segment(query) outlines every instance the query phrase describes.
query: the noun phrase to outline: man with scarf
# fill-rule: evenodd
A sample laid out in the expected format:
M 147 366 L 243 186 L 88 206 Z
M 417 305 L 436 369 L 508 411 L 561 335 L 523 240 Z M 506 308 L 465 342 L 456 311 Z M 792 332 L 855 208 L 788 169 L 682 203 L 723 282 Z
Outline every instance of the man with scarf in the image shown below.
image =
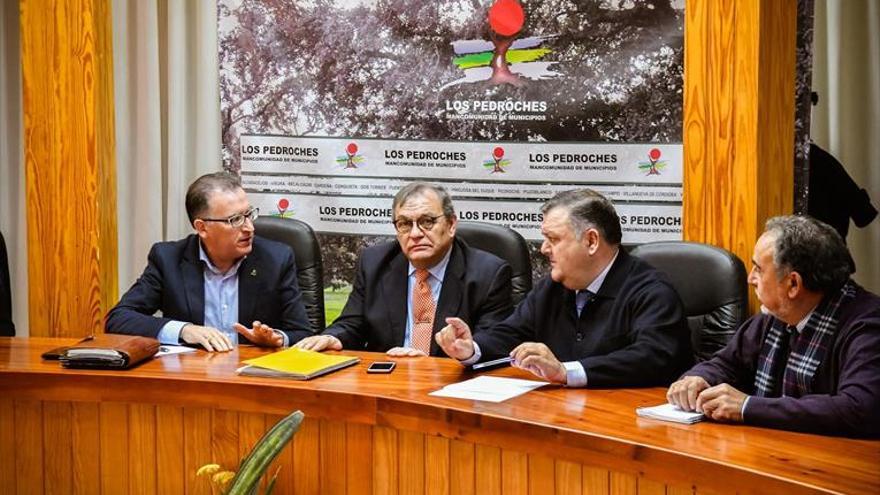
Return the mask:
M 713 420 L 824 434 L 878 437 L 880 431 L 880 298 L 857 285 L 849 276 L 855 272 L 854 263 L 841 237 L 831 226 L 806 216 L 784 216 L 770 219 L 754 249 L 753 266 L 748 279 L 762 305 L 762 313 L 747 320 L 728 345 L 708 361 L 698 364 L 669 387 L 667 394 L 669 402 L 683 409 L 700 411 Z

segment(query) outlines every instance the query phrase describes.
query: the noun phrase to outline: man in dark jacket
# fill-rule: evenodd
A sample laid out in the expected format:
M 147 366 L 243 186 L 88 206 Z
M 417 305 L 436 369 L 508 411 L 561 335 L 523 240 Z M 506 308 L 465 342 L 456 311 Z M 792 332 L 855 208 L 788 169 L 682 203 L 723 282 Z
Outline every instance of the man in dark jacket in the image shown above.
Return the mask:
M 252 207 L 237 177 L 224 171 L 201 176 L 189 187 L 186 198 L 187 213 L 196 233 L 178 241 L 156 243 L 151 250 L 145 271 L 108 315 L 105 326 L 108 333 L 132 334 L 158 338 L 163 343 L 184 343 L 199 344 L 209 351 L 226 351 L 232 349 L 239 334 L 247 342 L 266 347 L 289 345 L 312 333 L 298 286 L 294 254 L 288 246 L 254 236 L 254 221 L 259 211 Z M 159 310 L 162 316 L 152 316 Z
M 304 339 L 296 346 L 312 350 L 335 349 L 363 349 L 388 353 L 393 356 L 443 355 L 433 338 L 449 316 L 459 316 L 475 322 L 478 329 L 486 328 L 509 315 L 512 308 L 511 293 L 511 268 L 507 263 L 492 254 L 470 247 L 462 241 L 455 239 L 456 217 L 450 196 L 442 187 L 416 182 L 403 187 L 396 195 L 392 204 L 397 240 L 366 248 L 360 256 L 352 292 L 339 318 L 319 336 Z
M 746 321 L 728 345 L 710 360 L 696 365 L 668 389 L 669 402 L 687 410 L 696 410 L 715 420 L 818 433 L 863 436 L 880 436 L 880 298 L 857 285 L 849 277 L 856 269 L 841 236 L 830 226 L 810 217 L 784 216 L 769 220 L 754 249 L 753 266 L 748 279 L 762 305 L 762 313 Z
M 595 191 L 584 189 L 560 193 L 543 205 L 542 253 L 549 258 L 552 273 L 539 282 L 509 318 L 484 331 L 472 334 L 468 325 L 459 318 L 447 318 L 449 325 L 437 335 L 437 342 L 446 353 L 466 365 L 505 355 L 511 356 L 513 365 L 527 370 L 544 379 L 569 386 L 628 387 L 668 384 L 690 364 L 689 332 L 680 298 L 664 275 L 620 248 L 622 233 L 619 219 L 611 202 Z

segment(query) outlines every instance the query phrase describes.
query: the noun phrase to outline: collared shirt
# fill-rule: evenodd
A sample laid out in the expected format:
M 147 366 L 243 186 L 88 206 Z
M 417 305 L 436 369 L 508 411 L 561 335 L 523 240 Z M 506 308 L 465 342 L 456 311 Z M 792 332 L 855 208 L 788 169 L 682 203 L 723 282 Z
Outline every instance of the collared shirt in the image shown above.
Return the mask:
M 619 253 L 619 247 L 610 261 L 593 281 L 584 289 L 578 290 L 576 294 L 576 305 L 579 295 L 582 302 L 577 312 L 579 317 L 581 311 L 590 297 L 588 293 L 597 294 L 605 280 Z M 582 364 L 578 361 L 570 361 L 562 363 L 566 370 L 566 386 L 573 387 L 583 387 L 587 385 L 587 376 Z M 481 351 L 478 344 L 474 341 L 474 355 L 460 364 L 468 366 L 479 361 L 481 357 Z
M 799 335 L 802 332 L 810 318 L 818 305 L 808 312 L 805 317 L 798 322 L 794 328 Z M 744 422 L 746 409 L 748 403 L 751 396 L 747 396 L 744 400 L 741 410 L 741 416 Z M 768 310 L 762 305 L 761 308 L 761 312 L 766 314 L 770 314 Z M 789 339 L 793 336 L 788 335 Z
M 203 271 L 204 281 L 204 325 L 215 328 L 226 334 L 235 334 L 233 324 L 238 321 L 238 271 L 244 258 L 241 259 L 225 272 L 221 272 L 211 261 L 199 240 L 199 259 L 203 262 L 205 267 Z M 179 344 L 180 333 L 184 326 L 191 323 L 173 320 L 164 325 L 157 337 L 161 343 L 170 344 Z
M 435 265 L 427 270 L 430 275 L 427 280 L 431 290 L 433 300 L 436 306 L 441 291 L 446 269 L 451 256 L 452 248 L 450 248 L 442 259 Z M 408 275 L 407 306 L 407 317 L 403 347 L 412 347 L 413 312 L 412 302 L 412 293 L 416 283 L 416 268 L 409 262 Z

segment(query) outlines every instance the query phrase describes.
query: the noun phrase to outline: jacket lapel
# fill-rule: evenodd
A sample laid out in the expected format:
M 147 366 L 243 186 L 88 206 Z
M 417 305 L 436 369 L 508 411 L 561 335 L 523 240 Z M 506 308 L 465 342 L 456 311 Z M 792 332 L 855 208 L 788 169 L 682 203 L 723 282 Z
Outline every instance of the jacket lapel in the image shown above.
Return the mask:
M 463 248 L 456 241 L 452 247 L 452 252 L 444 276 L 433 324 L 432 336 L 446 326 L 445 318 L 451 316 L 458 316 L 464 294 L 464 278 L 466 270 Z M 442 355 L 439 347 L 432 337 L 431 344 L 431 355 Z
M 256 298 L 260 291 L 259 287 L 262 273 L 262 266 L 261 259 L 257 251 L 256 243 L 254 243 L 254 247 L 252 251 L 242 262 L 238 271 L 238 287 L 239 301 L 238 322 L 249 328 L 253 325 Z
M 403 344 L 405 333 L 407 314 L 408 262 L 401 252 L 391 262 L 389 270 L 385 273 L 382 279 L 382 291 L 388 312 L 388 318 L 391 331 L 391 344 L 395 346 Z
M 185 249 L 184 256 L 180 263 L 180 267 L 182 275 L 186 298 L 190 316 L 190 321 L 198 325 L 204 325 L 205 310 L 204 305 L 204 279 L 202 262 L 199 258 L 199 243 L 197 235 L 191 235 L 189 241 Z

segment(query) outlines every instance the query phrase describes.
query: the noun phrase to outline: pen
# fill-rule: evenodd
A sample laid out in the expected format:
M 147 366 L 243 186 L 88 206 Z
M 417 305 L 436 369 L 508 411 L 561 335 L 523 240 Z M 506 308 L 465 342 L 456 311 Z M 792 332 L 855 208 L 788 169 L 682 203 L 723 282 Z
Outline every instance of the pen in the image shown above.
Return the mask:
M 489 361 L 472 365 L 471 368 L 474 370 L 480 369 L 492 366 L 504 364 L 508 364 L 512 362 L 512 358 L 508 356 L 509 357 L 505 357 Z

